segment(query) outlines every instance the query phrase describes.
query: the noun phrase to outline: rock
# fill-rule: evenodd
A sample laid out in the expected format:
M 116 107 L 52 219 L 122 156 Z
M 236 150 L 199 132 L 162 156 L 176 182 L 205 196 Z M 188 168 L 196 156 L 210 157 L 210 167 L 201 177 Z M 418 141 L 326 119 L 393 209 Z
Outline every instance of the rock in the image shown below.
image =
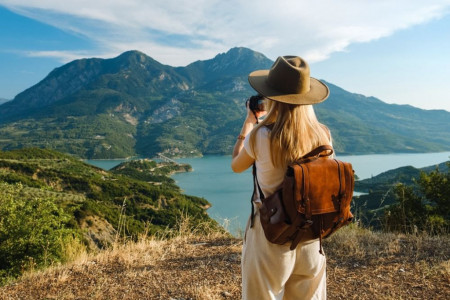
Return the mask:
M 226 291 L 223 291 L 222 294 L 222 296 L 226 297 L 229 298 L 227 297 L 232 297 L 232 294 Z

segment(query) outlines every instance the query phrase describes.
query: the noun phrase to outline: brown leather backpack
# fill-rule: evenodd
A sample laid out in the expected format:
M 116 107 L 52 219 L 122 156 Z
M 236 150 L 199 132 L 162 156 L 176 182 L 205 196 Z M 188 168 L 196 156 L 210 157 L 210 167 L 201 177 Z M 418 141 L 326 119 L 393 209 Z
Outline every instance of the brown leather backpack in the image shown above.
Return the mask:
M 350 163 L 337 160 L 329 157 L 333 152 L 333 147 L 324 144 L 310 152 L 297 162 L 288 167 L 282 186 L 272 195 L 265 197 L 259 185 L 256 175 L 256 168 L 254 164 L 253 173 L 255 186 L 252 199 L 255 200 L 257 187 L 259 192 L 262 203 L 260 209 L 260 220 L 266 237 L 271 243 L 280 244 L 291 242 L 290 250 L 295 249 L 299 242 L 320 238 L 320 253 L 322 253 L 322 239 L 326 238 L 341 227 L 350 223 L 353 218 L 350 208 L 354 187 L 354 172 Z M 253 203 L 251 225 L 253 227 Z

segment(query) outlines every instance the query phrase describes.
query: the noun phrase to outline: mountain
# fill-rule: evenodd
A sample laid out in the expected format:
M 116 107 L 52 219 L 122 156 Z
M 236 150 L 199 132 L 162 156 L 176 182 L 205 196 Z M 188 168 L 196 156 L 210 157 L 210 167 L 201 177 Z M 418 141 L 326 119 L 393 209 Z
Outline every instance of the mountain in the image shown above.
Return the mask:
M 4 103 L 9 101 L 9 99 L 1 98 L 0 99 L 0 105 Z
M 232 82 L 234 77 L 243 78 L 247 79 L 247 74 L 255 70 L 255 68 L 270 68 L 273 62 L 262 54 L 245 48 L 232 48 L 226 53 L 219 54 L 212 59 L 204 61 L 198 61 L 191 64 L 186 67 L 177 68 L 178 71 L 189 79 L 193 84 L 193 85 L 198 87 L 206 85 L 211 87 L 213 83 L 218 81 L 223 82 L 230 79 Z
M 262 54 L 246 48 L 233 48 L 209 60 L 197 61 L 185 67 L 173 67 L 162 64 L 138 51 L 128 51 L 113 59 L 86 59 L 76 60 L 54 70 L 40 82 L 19 94 L 11 101 L 0 106 L 0 149 L 12 149 L 33 146 L 49 148 L 90 158 L 114 158 L 138 155 L 151 157 L 161 151 L 170 156 L 194 156 L 204 154 L 230 154 L 245 114 L 245 99 L 254 93 L 247 81 L 247 74 L 254 70 L 270 68 L 273 62 Z M 442 110 L 427 111 L 412 107 L 387 104 L 375 98 L 352 94 L 328 82 L 331 92 L 330 99 L 316 106 L 317 116 L 332 130 L 336 152 L 351 154 L 364 153 L 419 152 L 446 151 L 450 149 L 450 113 Z
M 320 119 L 331 128 L 337 149 L 345 148 L 345 152 L 352 154 L 364 153 L 395 152 L 418 152 L 420 148 L 424 151 L 440 151 L 450 149 L 450 112 L 443 110 L 424 110 L 407 105 L 387 104 L 374 97 L 368 97 L 358 94 L 350 93 L 330 83 L 326 82 L 330 89 L 330 96 L 328 100 L 317 105 L 317 113 Z

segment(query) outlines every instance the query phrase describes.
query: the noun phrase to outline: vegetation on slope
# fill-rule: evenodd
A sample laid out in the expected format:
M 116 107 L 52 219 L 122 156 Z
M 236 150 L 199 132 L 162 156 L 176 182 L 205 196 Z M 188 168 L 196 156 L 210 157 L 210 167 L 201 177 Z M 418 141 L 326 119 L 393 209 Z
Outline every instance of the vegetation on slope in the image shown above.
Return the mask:
M 269 68 L 273 62 L 263 55 L 246 48 L 234 48 L 209 60 L 195 62 L 185 67 L 174 67 L 163 65 L 139 51 L 128 51 L 113 59 L 82 59 L 71 62 L 56 69 L 40 82 L 16 96 L 14 100 L 0 105 L 0 149 L 7 150 L 34 146 L 49 148 L 85 158 L 123 158 L 137 155 L 151 157 L 160 151 L 172 156 L 198 156 L 204 154 L 230 154 L 245 114 L 245 99 L 255 93 L 248 83 L 247 76 L 252 70 Z M 423 152 L 448 151 L 450 143 L 450 113 L 445 111 L 427 111 L 412 107 L 387 104 L 375 98 L 354 94 L 328 83 L 330 90 L 330 98 L 315 107 L 319 119 L 331 129 L 336 152 L 353 154 L 366 153 Z
M 69 261 L 75 257 L 83 247 L 81 233 L 70 212 L 64 210 L 55 195 L 39 196 L 35 195 L 34 189 L 27 188 L 21 184 L 12 185 L 0 182 L 0 281 L 5 278 L 18 275 L 25 269 L 51 265 L 52 263 Z
M 434 167 L 419 169 L 408 166 L 385 172 L 375 177 L 355 182 L 355 190 L 369 193 L 354 198 L 353 205 L 358 219 L 367 226 L 371 226 L 389 231 L 408 232 L 424 231 L 432 233 L 448 233 L 450 229 L 450 162 L 446 162 Z
M 0 298 L 9 299 L 45 299 L 194 299 L 198 300 L 241 299 L 241 255 L 242 240 L 215 232 L 201 234 L 197 231 L 182 229 L 171 239 L 142 238 L 137 243 L 131 242 L 120 244 L 94 255 L 84 255 L 72 263 L 37 272 L 30 273 L 13 283 L 0 287 Z M 410 235 L 375 232 L 352 226 L 342 229 L 324 242 L 324 247 L 327 257 L 327 299 L 445 299 L 450 291 L 448 284 L 450 277 L 450 238 L 446 236 Z
M 133 149 L 136 142 L 134 137 L 136 130 L 132 125 L 124 121 L 118 116 L 112 114 L 98 114 L 94 116 L 73 116 L 36 119 L 26 119 L 6 125 L 0 128 L 0 147 L 4 150 L 20 149 L 32 147 L 40 147 L 77 155 L 81 157 L 106 158 L 123 158 L 131 156 L 135 153 Z
M 109 245 L 120 235 L 135 239 L 144 232 L 153 235 L 174 227 L 182 216 L 190 216 L 193 225 L 207 221 L 213 227 L 217 228 L 217 224 L 209 218 L 205 211 L 209 204 L 206 199 L 182 194 L 180 190 L 167 175 L 174 171 L 189 170 L 190 166 L 155 162 L 146 160 L 126 162 L 110 172 L 88 165 L 76 158 L 50 150 L 31 148 L 0 153 L 0 251 L 0 277 L 13 276 L 32 266 L 41 267 L 60 261 L 64 261 L 71 256 L 64 252 L 70 248 L 78 248 L 82 244 L 91 248 L 102 248 Z
M 162 163 L 158 163 L 152 160 L 146 159 L 140 159 L 138 160 L 133 160 L 122 163 L 111 169 L 111 173 L 127 176 L 138 180 L 147 182 L 156 185 L 160 185 L 164 184 L 166 188 L 170 188 L 174 190 L 179 190 L 179 187 L 175 184 L 175 180 L 167 176 L 179 172 L 188 172 L 192 171 L 192 167 L 188 164 Z
M 0 262 L 8 267 L 0 273 L 5 284 L 0 289 L 0 297 L 21 298 L 107 298 L 111 299 L 136 298 L 163 299 L 171 298 L 200 299 L 240 299 L 240 259 L 241 241 L 220 230 L 204 213 L 205 200 L 192 197 L 192 204 L 201 213 L 175 205 L 179 210 L 162 201 L 160 210 L 168 217 L 165 224 L 145 223 L 132 232 L 133 226 L 148 212 L 134 203 L 155 207 L 151 193 L 166 196 L 164 188 L 174 183 L 168 180 L 155 185 L 156 180 L 169 172 L 184 170 L 190 167 L 161 164 L 147 160 L 133 161 L 119 165 L 111 173 L 86 165 L 73 157 L 48 150 L 29 149 L 0 153 L 0 185 L 5 192 L 0 195 Z M 359 299 L 414 298 L 444 298 L 448 293 L 450 245 L 448 233 L 449 173 L 447 168 L 447 173 L 437 170 L 421 174 L 414 187 L 397 194 L 403 196 L 386 209 L 393 218 L 387 220 L 383 229 L 406 233 L 376 232 L 354 225 L 344 228 L 324 242 L 328 260 L 328 299 L 353 298 L 356 294 Z M 112 224 L 115 237 L 101 252 L 88 254 L 83 251 L 86 233 L 93 234 L 92 228 L 99 224 L 107 231 L 107 224 Z M 29 270 L 26 275 L 12 283 L 5 280 L 25 270 Z M 172 202 L 184 201 L 186 197 L 174 189 Z M 42 271 L 30 272 L 34 268 L 38 269 L 51 265 L 55 266 Z M 130 195 L 137 195 L 133 202 L 128 202 Z M 114 185 L 101 185 L 100 182 L 113 182 Z M 78 255 L 78 260 L 66 263 Z

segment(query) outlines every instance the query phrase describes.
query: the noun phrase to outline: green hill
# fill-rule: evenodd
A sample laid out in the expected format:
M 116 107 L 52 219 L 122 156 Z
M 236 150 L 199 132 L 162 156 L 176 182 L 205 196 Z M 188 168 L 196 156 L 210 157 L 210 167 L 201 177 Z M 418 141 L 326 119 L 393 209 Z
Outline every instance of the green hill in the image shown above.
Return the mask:
M 0 149 L 7 150 L 28 147 L 49 148 L 87 158 L 117 158 L 138 155 L 150 157 L 159 152 L 163 152 L 170 156 L 195 156 L 205 154 L 230 154 L 245 114 L 244 100 L 254 93 L 247 81 L 247 74 L 253 70 L 269 68 L 273 62 L 262 54 L 246 48 L 234 48 L 211 59 L 195 62 L 185 67 L 173 67 L 161 64 L 139 51 L 128 51 L 113 59 L 82 59 L 71 62 L 56 69 L 40 82 L 19 94 L 11 101 L 0 105 Z M 349 154 L 370 153 L 448 151 L 450 147 L 450 112 L 441 110 L 427 111 L 412 107 L 387 104 L 375 98 L 353 94 L 329 83 L 331 94 L 329 100 L 316 106 L 317 115 L 332 131 L 336 152 Z
M 378 217 L 383 214 L 384 209 L 397 202 L 397 199 L 395 193 L 395 187 L 400 184 L 407 186 L 415 186 L 415 182 L 419 180 L 421 172 L 429 173 L 437 169 L 443 173 L 448 173 L 449 170 L 448 165 L 449 162 L 444 162 L 437 165 L 422 168 L 418 169 L 411 166 L 406 166 L 387 171 L 371 178 L 355 181 L 355 191 L 364 193 L 356 197 L 354 197 L 353 208 L 361 222 L 365 223 L 365 225 L 381 226 L 378 223 Z
M 123 238 L 134 240 L 143 235 L 152 235 L 166 236 L 176 231 L 182 220 L 189 220 L 190 226 L 197 227 L 201 224 L 205 230 L 221 230 L 219 225 L 207 215 L 206 210 L 210 205 L 206 199 L 182 194 L 179 188 L 168 175 L 177 172 L 191 171 L 190 165 L 170 163 L 159 163 L 149 160 L 134 160 L 122 163 L 109 172 L 87 164 L 72 156 L 54 151 L 35 148 L 19 149 L 0 153 L 0 283 L 9 277 L 15 277 L 24 270 L 38 268 L 60 262 L 68 261 L 86 249 L 94 250 L 106 247 Z
M 210 205 L 206 199 L 182 194 L 179 188 L 168 175 L 173 172 L 190 170 L 190 165 L 176 165 L 172 163 L 158 163 L 148 160 L 139 160 L 122 163 L 113 170 L 107 171 L 87 164 L 71 156 L 50 150 L 33 148 L 28 149 L 0 152 L 0 182 L 11 185 L 21 184 L 26 195 L 37 197 L 54 197 L 56 202 L 72 214 L 77 228 L 80 229 L 86 227 L 89 231 L 89 225 L 85 221 L 90 218 L 100 219 L 104 223 L 118 231 L 119 219 L 124 217 L 125 227 L 125 235 L 134 237 L 146 230 L 151 234 L 176 226 L 181 215 L 190 216 L 195 223 L 210 220 L 205 211 Z M 98 247 L 103 243 L 99 240 Z
M 447 172 L 448 170 L 447 161 L 439 164 L 422 168 L 416 168 L 411 166 L 407 166 L 401 167 L 391 170 L 389 170 L 371 178 L 355 181 L 355 190 L 361 192 L 365 192 L 366 194 L 370 190 L 387 190 L 390 186 L 395 184 L 400 183 L 407 185 L 413 184 L 414 180 L 419 178 L 421 172 L 424 172 L 428 173 L 437 169 L 442 172 Z
M 332 131 L 337 151 L 349 154 L 400 152 L 415 152 L 442 151 L 450 149 L 450 112 L 442 110 L 423 110 L 407 105 L 387 104 L 376 98 L 348 92 L 332 84 L 327 82 L 330 89 L 330 96 L 328 100 L 318 105 L 316 110 L 319 118 L 329 126 Z

